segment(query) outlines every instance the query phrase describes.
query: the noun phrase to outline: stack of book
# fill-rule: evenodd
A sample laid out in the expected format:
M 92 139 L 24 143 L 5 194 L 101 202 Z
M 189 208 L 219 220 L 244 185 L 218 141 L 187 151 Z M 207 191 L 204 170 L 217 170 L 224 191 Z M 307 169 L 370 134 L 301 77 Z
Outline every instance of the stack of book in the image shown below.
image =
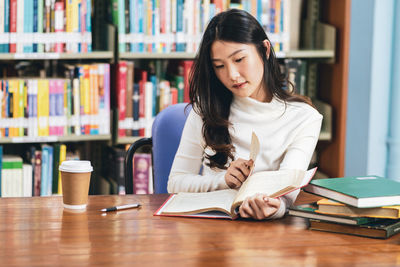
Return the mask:
M 352 177 L 320 179 L 311 181 L 304 189 L 304 191 L 324 197 L 317 202 L 294 206 L 289 209 L 289 214 L 302 217 L 309 219 L 309 229 L 330 232 L 348 234 L 367 237 L 386 239 L 400 232 L 400 182 L 376 176 L 366 176 L 364 177 Z

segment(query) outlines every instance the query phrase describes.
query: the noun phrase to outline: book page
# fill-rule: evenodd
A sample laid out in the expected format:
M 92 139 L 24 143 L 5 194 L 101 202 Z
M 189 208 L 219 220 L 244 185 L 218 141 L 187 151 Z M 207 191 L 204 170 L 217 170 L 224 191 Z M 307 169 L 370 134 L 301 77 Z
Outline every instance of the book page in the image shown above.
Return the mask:
M 279 171 L 269 171 L 259 172 L 252 175 L 243 183 L 234 201 L 233 209 L 241 205 L 245 198 L 252 196 L 258 193 L 266 194 L 271 197 L 275 197 L 283 195 L 297 188 L 301 187 L 303 181 L 307 176 L 307 179 L 311 179 L 309 176 L 305 175 L 305 172 L 301 170 L 281 170 Z
M 194 193 L 186 193 L 182 192 L 177 194 L 168 202 L 166 204 L 160 212 L 162 214 L 173 214 L 177 215 L 182 214 L 194 214 L 207 211 L 221 211 L 226 213 L 230 215 L 231 206 L 235 197 L 237 193 L 237 190 L 231 189 L 224 190 L 219 190 L 210 192 Z
M 254 163 L 250 171 L 250 175 L 251 175 L 253 170 L 255 166 L 255 161 L 258 155 L 260 149 L 260 145 L 259 140 L 255 133 L 253 131 L 252 133 L 250 149 L 250 152 L 249 159 L 253 160 L 253 164 Z

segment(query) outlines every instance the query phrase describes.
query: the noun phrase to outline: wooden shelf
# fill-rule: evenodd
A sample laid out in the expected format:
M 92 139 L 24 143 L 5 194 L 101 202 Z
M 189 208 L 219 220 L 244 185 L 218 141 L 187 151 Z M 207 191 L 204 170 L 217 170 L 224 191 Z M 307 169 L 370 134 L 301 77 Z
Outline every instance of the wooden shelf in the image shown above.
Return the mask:
M 142 53 L 134 53 L 126 52 L 124 53 L 120 53 L 119 55 L 120 59 L 194 59 L 196 54 L 194 53 L 175 52 L 167 53 L 150 53 L 146 52 Z
M 0 60 L 45 60 L 58 59 L 62 59 L 66 60 L 67 59 L 113 59 L 113 51 L 95 51 L 97 52 L 83 53 L 0 53 Z
M 140 53 L 132 53 L 126 52 L 119 55 L 120 59 L 194 59 L 196 54 L 194 53 L 175 52 L 167 53 L 146 53 L 148 52 Z M 276 52 L 277 58 L 316 58 L 329 59 L 334 58 L 335 54 L 334 50 L 295 50 L 293 51 L 288 51 L 286 52 L 282 51 Z
M 0 144 L 15 143 L 40 143 L 61 142 L 72 142 L 93 141 L 106 141 L 111 140 L 111 135 L 109 134 L 107 135 L 91 135 L 69 136 L 54 136 L 32 137 L 16 137 L 4 138 L 0 138 Z
M 329 59 L 334 58 L 335 54 L 336 53 L 332 50 L 296 50 L 292 51 L 288 51 L 286 52 L 282 51 L 276 52 L 277 59 L 278 58 L 318 58 Z
M 116 141 L 115 140 L 115 144 L 131 144 L 138 140 L 142 138 L 143 138 L 145 137 L 131 136 L 127 136 L 125 137 L 118 137 Z

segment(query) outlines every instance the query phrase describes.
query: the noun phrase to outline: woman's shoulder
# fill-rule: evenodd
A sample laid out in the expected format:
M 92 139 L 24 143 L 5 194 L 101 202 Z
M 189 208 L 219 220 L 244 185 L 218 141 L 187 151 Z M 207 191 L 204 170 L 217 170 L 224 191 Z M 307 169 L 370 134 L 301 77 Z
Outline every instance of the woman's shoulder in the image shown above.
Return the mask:
M 315 107 L 305 102 L 294 101 L 292 102 L 287 102 L 287 112 L 295 113 L 300 116 L 305 116 L 309 119 L 313 120 L 322 119 L 322 117 L 323 117 Z

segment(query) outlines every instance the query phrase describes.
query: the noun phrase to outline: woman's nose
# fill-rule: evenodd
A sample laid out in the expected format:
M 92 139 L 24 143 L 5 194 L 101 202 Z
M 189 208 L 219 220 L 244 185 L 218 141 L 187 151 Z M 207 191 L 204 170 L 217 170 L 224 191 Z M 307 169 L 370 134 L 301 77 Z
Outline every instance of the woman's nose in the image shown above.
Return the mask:
M 229 73 L 229 78 L 233 81 L 237 81 L 240 76 L 239 71 L 238 72 L 237 68 L 233 67 L 229 67 L 228 69 Z

